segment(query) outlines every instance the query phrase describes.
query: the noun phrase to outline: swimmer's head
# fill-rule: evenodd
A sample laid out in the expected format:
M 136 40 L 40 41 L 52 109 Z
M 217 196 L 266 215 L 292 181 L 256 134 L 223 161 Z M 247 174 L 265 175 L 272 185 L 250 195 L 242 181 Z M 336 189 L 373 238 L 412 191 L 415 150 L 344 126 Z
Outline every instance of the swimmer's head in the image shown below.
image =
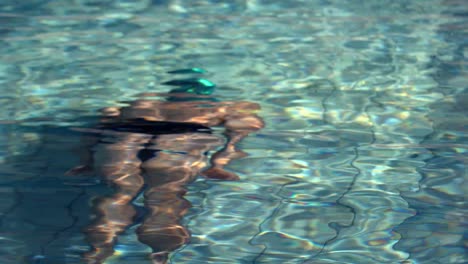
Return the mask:
M 208 80 L 199 78 L 192 79 L 186 79 L 172 80 L 162 84 L 174 86 L 180 86 L 169 91 L 169 94 L 175 94 L 174 96 L 170 96 L 165 100 L 174 102 L 177 101 L 179 102 L 184 101 L 218 101 L 210 96 L 213 92 L 216 86 L 215 84 Z
M 209 96 L 214 92 L 216 85 L 210 81 L 206 79 L 200 78 L 188 78 L 184 79 L 177 79 L 162 83 L 164 85 L 176 86 L 178 87 L 169 91 L 169 94 L 178 94 L 167 98 L 168 101 L 207 101 L 205 100 L 213 101 L 217 100 Z M 167 72 L 173 74 L 201 74 L 205 73 L 205 70 L 198 68 L 188 68 L 184 69 L 180 69 Z

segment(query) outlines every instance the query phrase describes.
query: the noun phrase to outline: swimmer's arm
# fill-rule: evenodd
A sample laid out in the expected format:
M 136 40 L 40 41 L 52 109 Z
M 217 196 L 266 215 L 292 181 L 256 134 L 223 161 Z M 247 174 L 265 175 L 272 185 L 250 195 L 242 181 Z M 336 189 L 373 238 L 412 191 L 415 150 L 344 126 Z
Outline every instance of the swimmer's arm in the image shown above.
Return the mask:
M 76 166 L 65 173 L 67 175 L 74 175 L 90 173 L 93 171 L 94 158 L 94 154 L 93 147 L 99 143 L 99 137 L 92 135 L 83 135 L 80 140 L 81 142 L 78 153 L 79 153 L 80 165 Z
M 234 180 L 238 180 L 239 176 L 231 172 L 226 171 L 224 167 L 232 160 L 247 156 L 246 153 L 236 148 L 236 144 L 251 133 L 258 131 L 264 127 L 264 123 L 262 119 L 256 115 L 250 115 L 246 116 L 235 116 L 226 118 L 225 125 L 226 130 L 224 134 L 228 137 L 228 141 L 224 147 L 213 155 L 210 161 L 211 166 L 201 174 L 211 179 Z

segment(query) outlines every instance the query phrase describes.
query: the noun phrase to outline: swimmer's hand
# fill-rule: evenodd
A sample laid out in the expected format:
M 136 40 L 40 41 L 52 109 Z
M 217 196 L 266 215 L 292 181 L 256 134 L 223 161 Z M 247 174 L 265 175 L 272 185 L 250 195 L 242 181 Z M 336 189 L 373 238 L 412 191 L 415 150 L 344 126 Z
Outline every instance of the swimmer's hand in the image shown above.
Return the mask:
M 218 167 L 213 167 L 201 172 L 201 175 L 210 179 L 222 180 L 226 180 L 235 181 L 240 180 L 240 177 L 234 173 L 230 172 L 227 171 L 222 168 Z
M 65 175 L 70 176 L 74 176 L 84 174 L 88 174 L 94 171 L 90 165 L 80 165 L 68 170 L 65 174 Z

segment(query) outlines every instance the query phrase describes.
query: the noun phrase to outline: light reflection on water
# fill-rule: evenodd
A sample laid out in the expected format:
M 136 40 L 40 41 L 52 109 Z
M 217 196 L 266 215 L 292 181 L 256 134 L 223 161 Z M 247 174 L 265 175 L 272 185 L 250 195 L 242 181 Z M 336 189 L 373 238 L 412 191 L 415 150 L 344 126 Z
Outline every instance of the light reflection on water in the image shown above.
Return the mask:
M 76 148 L 80 134 L 69 130 L 67 126 L 82 126 L 91 122 L 98 108 L 123 104 L 139 93 L 168 91 L 158 83 L 169 81 L 168 70 L 196 66 L 206 69 L 208 78 L 220 86 L 215 95 L 224 100 L 244 100 L 260 102 L 267 127 L 243 141 L 240 147 L 250 155 L 229 165 L 243 179 L 239 182 L 215 182 L 199 179 L 190 186 L 186 197 L 192 205 L 184 220 L 192 235 L 191 243 L 171 255 L 174 263 L 464 263 L 464 227 L 466 223 L 464 178 L 466 159 L 466 52 L 463 27 L 466 23 L 466 5 L 460 1 L 350 1 L 346 5 L 339 1 L 206 1 L 192 3 L 188 1 L 55 1 L 33 0 L 19 2 L 6 0 L 0 8 L 0 80 L 2 92 L 0 99 L 0 170 L 0 263 L 80 263 L 80 254 L 89 250 L 80 230 L 89 223 L 91 198 L 113 192 L 97 179 L 88 177 L 68 178 L 62 174 L 77 163 Z M 147 263 L 149 249 L 137 242 L 133 226 L 120 237 L 116 252 L 108 263 Z

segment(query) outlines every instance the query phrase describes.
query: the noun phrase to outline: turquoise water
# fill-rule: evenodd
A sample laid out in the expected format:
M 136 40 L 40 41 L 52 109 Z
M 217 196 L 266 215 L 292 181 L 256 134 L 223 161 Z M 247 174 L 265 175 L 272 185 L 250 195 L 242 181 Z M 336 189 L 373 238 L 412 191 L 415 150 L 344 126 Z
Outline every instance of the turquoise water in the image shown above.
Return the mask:
M 466 196 L 467 104 L 468 5 L 464 1 L 450 0 L 405 1 L 397 0 L 347 1 L 331 0 L 234 0 L 230 1 L 148 0 L 30 0 L 24 1 L 2 0 L 0 7 L 0 214 L 0 263 L 83 263 L 80 256 L 89 249 L 82 230 L 91 220 L 90 200 L 113 191 L 95 177 L 70 177 L 63 174 L 78 163 L 79 134 L 69 128 L 86 126 L 94 120 L 99 108 L 124 104 L 144 92 L 167 92 L 170 88 L 159 84 L 172 78 L 166 71 L 199 66 L 207 71 L 205 77 L 218 85 L 215 95 L 220 100 L 246 100 L 259 103 L 266 127 L 246 138 L 239 146 L 250 156 L 232 162 L 227 168 L 241 176 L 241 182 L 212 181 L 200 178 L 188 186 L 186 198 L 192 205 L 183 222 L 191 234 L 191 242 L 171 254 L 170 263 L 467 263 Z M 119 237 L 115 254 L 106 263 L 149 263 L 149 248 L 136 240 L 134 225 Z

